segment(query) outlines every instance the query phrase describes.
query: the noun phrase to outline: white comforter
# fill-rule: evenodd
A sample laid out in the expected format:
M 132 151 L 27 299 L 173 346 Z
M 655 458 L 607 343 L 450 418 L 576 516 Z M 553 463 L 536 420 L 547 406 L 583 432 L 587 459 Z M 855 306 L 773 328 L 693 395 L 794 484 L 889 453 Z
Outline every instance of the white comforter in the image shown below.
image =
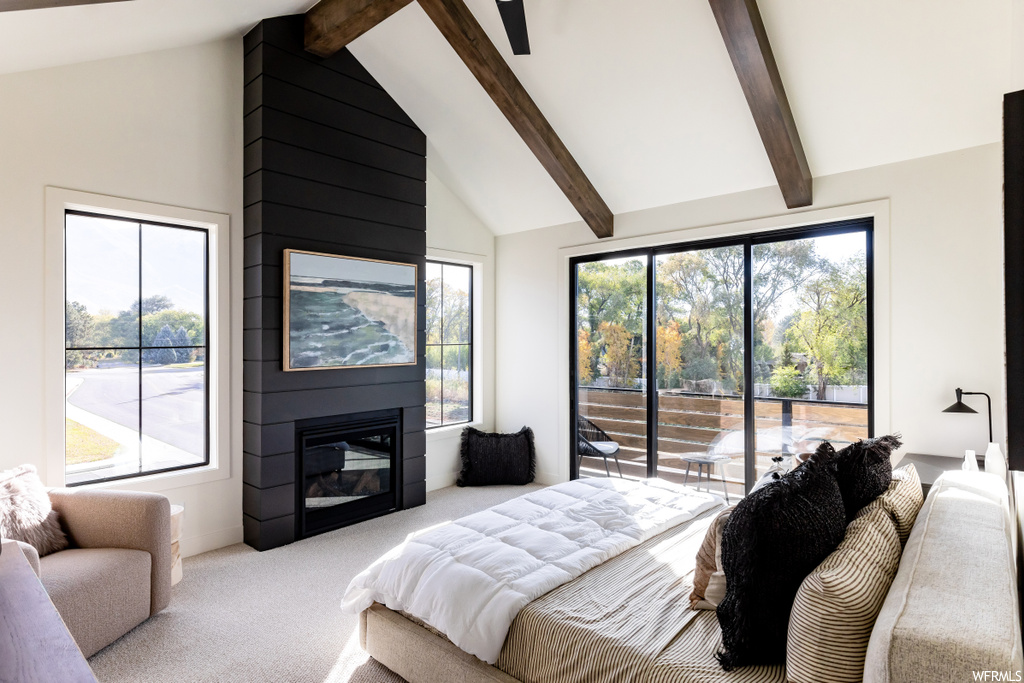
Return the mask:
M 377 601 L 391 609 L 407 612 L 445 634 L 455 645 L 491 664 L 496 662 L 513 619 L 527 603 L 660 532 L 691 519 L 721 501 L 717 496 L 657 480 L 637 482 L 620 479 L 580 479 L 530 493 L 415 536 L 398 546 L 353 579 L 341 604 L 346 613 L 358 613 Z

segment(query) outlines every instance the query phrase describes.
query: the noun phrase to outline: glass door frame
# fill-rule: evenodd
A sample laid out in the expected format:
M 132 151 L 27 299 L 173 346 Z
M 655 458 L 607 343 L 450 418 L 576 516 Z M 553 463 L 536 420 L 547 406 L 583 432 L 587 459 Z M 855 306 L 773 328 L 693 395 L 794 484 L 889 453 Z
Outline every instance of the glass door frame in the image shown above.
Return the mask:
M 865 217 L 720 238 L 714 238 L 578 256 L 569 259 L 569 371 L 570 375 L 569 434 L 570 479 L 579 479 L 579 462 L 577 457 L 578 381 L 578 305 L 578 265 L 616 259 L 643 257 L 646 261 L 646 310 L 645 333 L 647 338 L 645 383 L 646 391 L 646 408 L 647 478 L 658 477 L 658 428 L 656 258 L 661 255 L 728 247 L 742 246 L 744 251 L 744 439 L 745 443 L 744 464 L 745 489 L 748 493 L 756 480 L 756 423 L 754 385 L 753 274 L 753 248 L 758 245 L 857 232 L 865 232 L 867 371 L 867 431 L 869 438 L 874 436 L 875 411 L 874 313 L 874 217 Z

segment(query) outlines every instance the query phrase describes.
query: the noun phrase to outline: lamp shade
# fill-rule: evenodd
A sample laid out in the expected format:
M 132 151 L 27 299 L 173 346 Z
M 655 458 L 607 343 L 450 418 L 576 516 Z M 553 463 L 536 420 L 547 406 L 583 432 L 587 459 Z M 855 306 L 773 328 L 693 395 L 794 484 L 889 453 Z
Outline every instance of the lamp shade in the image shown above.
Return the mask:
M 962 397 L 963 393 L 961 388 L 956 388 L 956 402 L 945 409 L 941 412 L 948 413 L 968 413 L 975 414 L 978 412 L 964 403 L 963 404 Z

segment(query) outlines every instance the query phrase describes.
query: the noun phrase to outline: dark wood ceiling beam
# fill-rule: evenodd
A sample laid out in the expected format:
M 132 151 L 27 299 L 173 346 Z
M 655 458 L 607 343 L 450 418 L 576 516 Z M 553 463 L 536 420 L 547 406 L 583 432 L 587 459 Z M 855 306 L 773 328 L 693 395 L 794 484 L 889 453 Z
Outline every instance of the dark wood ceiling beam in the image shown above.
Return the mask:
M 333 55 L 358 37 L 412 2 L 412 0 L 322 0 L 305 14 L 305 50 L 324 58 Z
M 614 216 L 575 160 L 462 0 L 419 0 L 422 7 L 570 201 L 598 238 L 613 236 Z M 413 0 L 322 0 L 307 12 L 305 22 L 305 50 L 327 58 Z
M 710 0 L 710 3 L 786 203 L 789 209 L 812 205 L 812 178 L 792 113 L 761 17 L 756 0 Z
M 128 0 L 0 0 L 0 12 L 42 9 L 48 8 L 116 2 L 122 2 Z
M 560 139 L 468 8 L 462 0 L 418 0 L 421 6 L 553 179 L 598 238 L 612 237 L 614 228 L 614 216 L 576 161 Z

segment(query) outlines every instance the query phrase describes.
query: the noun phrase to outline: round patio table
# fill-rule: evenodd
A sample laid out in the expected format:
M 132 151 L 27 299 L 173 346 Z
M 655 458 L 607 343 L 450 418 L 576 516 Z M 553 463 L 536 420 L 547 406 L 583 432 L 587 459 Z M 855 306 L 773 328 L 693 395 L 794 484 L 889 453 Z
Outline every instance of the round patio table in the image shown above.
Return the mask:
M 712 472 L 712 466 L 717 463 L 727 459 L 725 458 L 703 455 L 695 455 L 693 456 L 685 456 L 681 459 L 687 463 L 686 473 L 684 477 L 684 485 L 687 483 L 692 465 L 697 465 L 698 469 L 697 475 L 698 479 L 696 487 L 699 491 L 702 477 L 705 468 L 707 468 L 707 489 L 710 493 L 710 484 Z M 725 480 L 723 471 L 721 479 L 727 503 L 730 503 L 727 485 Z

